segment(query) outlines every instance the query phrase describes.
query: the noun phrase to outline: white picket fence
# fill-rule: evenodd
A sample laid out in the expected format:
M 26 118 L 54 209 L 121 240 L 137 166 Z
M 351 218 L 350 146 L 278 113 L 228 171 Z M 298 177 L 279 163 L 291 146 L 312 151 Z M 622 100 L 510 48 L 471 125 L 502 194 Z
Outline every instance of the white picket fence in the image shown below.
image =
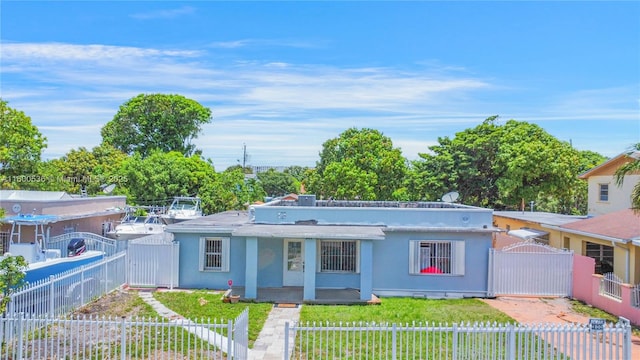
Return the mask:
M 21 315 L 0 318 L 0 337 L 3 341 L 3 345 L 0 349 L 0 358 L 5 359 L 177 359 L 247 359 L 248 348 L 248 308 L 234 320 L 216 320 L 202 319 L 195 321 L 184 319 L 175 320 L 140 318 L 109 318 L 93 316 L 83 316 L 74 318 L 25 316 Z
M 7 308 L 7 317 L 13 314 L 26 313 L 35 316 L 47 315 L 52 316 L 64 315 L 76 308 L 125 284 L 126 280 L 126 251 L 78 268 L 54 275 L 23 287 L 16 292 L 10 295 L 11 299 Z
M 623 319 L 615 324 L 606 324 L 600 329 L 595 329 L 586 324 L 539 324 L 531 325 L 486 323 L 464 324 L 424 324 L 420 323 L 404 324 L 356 323 L 286 323 L 285 340 L 292 334 L 296 341 L 292 344 L 285 342 L 284 359 L 448 359 L 497 359 L 522 360 L 535 359 L 610 360 L 631 359 L 631 326 L 627 320 Z

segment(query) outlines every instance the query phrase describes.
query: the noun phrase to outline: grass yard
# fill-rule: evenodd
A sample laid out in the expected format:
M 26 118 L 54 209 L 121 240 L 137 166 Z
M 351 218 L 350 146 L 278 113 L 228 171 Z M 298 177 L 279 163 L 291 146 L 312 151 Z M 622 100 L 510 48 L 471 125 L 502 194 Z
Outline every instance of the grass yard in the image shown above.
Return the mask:
M 222 293 L 203 290 L 198 290 L 190 292 L 153 292 L 154 298 L 172 310 L 186 318 L 194 320 L 204 318 L 203 319 L 232 320 L 242 313 L 245 308 L 249 307 L 249 343 L 251 347 L 257 338 L 259 333 L 263 326 L 273 305 L 270 303 L 248 303 L 242 302 L 234 304 L 228 303 L 223 303 L 221 300 Z
M 335 306 L 321 305 L 304 305 L 301 311 L 301 322 L 311 321 L 336 322 L 388 322 L 392 323 L 433 322 L 437 323 L 486 322 L 511 323 L 516 322 L 512 318 L 477 299 L 446 299 L 442 300 L 430 299 L 402 298 L 383 298 L 380 305 Z

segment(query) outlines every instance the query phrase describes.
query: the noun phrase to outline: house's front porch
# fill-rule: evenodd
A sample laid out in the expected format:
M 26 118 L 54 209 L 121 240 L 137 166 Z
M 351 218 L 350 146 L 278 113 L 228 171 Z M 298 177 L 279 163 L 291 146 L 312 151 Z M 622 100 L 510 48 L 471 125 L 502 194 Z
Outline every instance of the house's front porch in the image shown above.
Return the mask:
M 292 286 L 290 287 L 263 287 L 257 289 L 257 297 L 254 299 L 246 299 L 251 301 L 262 302 L 297 304 L 330 304 L 334 305 L 341 304 L 380 304 L 380 299 L 373 294 L 371 294 L 370 300 L 362 300 L 361 295 L 359 290 L 350 288 L 342 289 L 315 289 L 316 296 L 314 300 L 303 300 L 303 287 L 298 287 Z M 234 287 L 232 291 L 232 295 L 240 295 L 241 300 L 245 299 L 245 287 Z

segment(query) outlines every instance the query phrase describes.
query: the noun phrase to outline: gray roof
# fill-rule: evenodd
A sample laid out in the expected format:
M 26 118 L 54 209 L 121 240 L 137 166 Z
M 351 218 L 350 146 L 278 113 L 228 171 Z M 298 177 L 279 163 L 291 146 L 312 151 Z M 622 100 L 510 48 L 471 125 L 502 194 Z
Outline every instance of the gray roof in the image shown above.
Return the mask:
M 542 224 L 558 226 L 577 221 L 582 220 L 587 218 L 587 216 L 569 215 L 550 213 L 546 212 L 516 211 L 494 211 L 494 216 L 498 216 Z
M 348 240 L 352 239 L 385 240 L 385 235 L 381 227 L 375 226 L 352 226 L 330 225 L 265 225 L 259 224 L 255 225 L 251 224 L 240 227 L 232 232 L 232 236 L 255 237 L 259 237 L 266 238 L 270 237 L 279 238 L 306 238 L 325 239 Z
M 222 231 L 229 231 L 245 224 L 250 224 L 248 213 L 247 211 L 225 211 L 225 212 L 204 216 L 191 220 L 189 220 L 166 226 L 166 232 L 177 233 L 182 233 L 209 232 L 213 230 Z

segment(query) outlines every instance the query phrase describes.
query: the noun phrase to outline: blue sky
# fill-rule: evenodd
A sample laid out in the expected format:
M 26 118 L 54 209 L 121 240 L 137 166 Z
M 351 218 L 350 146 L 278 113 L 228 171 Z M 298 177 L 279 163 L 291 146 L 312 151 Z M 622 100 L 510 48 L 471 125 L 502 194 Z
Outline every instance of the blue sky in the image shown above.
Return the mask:
M 377 2 L 165 1 L 5 1 L 0 2 L 0 96 L 14 108 L 24 111 L 49 141 L 44 158 L 60 157 L 72 148 L 97 146 L 101 141 L 100 128 L 112 119 L 121 104 L 141 93 L 175 93 L 191 98 L 212 109 L 213 120 L 194 142 L 220 171 L 241 161 L 245 143 L 251 165 L 314 166 L 323 143 L 351 127 L 380 129 L 411 160 L 441 138 L 475 126 L 491 115 L 535 123 L 560 140 L 571 142 L 575 148 L 615 156 L 640 140 L 640 2 Z

